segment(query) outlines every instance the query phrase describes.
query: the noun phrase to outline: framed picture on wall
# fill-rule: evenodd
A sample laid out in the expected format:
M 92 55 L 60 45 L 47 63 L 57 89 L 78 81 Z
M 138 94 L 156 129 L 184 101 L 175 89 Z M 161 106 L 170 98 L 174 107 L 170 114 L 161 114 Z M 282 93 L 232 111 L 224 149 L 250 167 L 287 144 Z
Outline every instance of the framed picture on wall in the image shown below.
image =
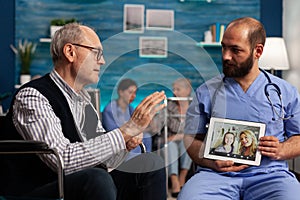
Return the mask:
M 147 29 L 162 30 L 174 30 L 174 10 L 170 10 L 154 9 L 147 9 L 146 12 L 146 27 Z
M 168 46 L 167 41 L 167 37 L 140 37 L 139 40 L 139 55 L 140 57 L 157 58 L 166 58 L 168 49 L 167 46 Z
M 124 4 L 124 8 L 123 25 L 123 31 L 129 33 L 143 33 L 144 31 L 144 9 L 145 11 L 144 5 L 132 4 Z
M 206 140 L 206 143 L 204 153 L 205 158 L 221 160 L 231 160 L 236 163 L 252 165 L 256 166 L 260 165 L 261 157 L 261 153 L 257 150 L 259 138 L 265 134 L 265 124 L 253 122 L 233 120 L 211 117 Z

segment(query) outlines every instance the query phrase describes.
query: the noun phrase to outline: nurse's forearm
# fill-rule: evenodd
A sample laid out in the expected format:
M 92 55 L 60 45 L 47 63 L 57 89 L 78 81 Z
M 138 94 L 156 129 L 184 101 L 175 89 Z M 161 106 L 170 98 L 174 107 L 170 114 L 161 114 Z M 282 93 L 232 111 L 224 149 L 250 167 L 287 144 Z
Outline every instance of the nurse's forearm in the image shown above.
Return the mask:
M 260 138 L 258 149 L 264 157 L 265 156 L 272 158 L 270 159 L 277 160 L 285 160 L 292 159 L 298 156 L 300 156 L 300 135 L 296 135 L 289 138 L 285 141 L 283 142 L 279 142 L 278 138 L 274 136 L 264 136 Z
M 300 156 L 300 135 L 294 135 L 286 140 L 286 141 L 282 143 L 283 145 L 282 144 L 283 158 L 285 160 L 292 159 L 296 157 Z
M 202 148 L 203 142 L 204 141 L 200 140 L 205 138 L 200 138 L 200 136 L 192 135 L 186 135 L 188 134 L 184 135 L 184 143 L 186 148 L 189 155 L 193 161 L 195 163 L 198 165 L 203 166 L 204 163 L 203 162 L 204 159 L 203 158 L 204 149 Z

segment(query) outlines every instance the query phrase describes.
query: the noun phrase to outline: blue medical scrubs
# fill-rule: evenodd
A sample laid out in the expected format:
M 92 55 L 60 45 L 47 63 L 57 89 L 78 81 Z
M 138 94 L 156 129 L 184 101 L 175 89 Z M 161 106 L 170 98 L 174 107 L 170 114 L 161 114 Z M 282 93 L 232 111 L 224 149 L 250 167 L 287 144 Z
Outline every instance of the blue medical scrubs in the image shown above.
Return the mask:
M 282 79 L 268 73 L 268 75 L 275 84 L 280 88 L 282 95 L 282 105 L 275 86 L 268 86 L 267 90 L 274 107 L 272 107 L 265 94 L 265 86 L 268 82 L 267 77 L 261 72 L 245 93 L 238 83 L 233 78 L 225 78 L 221 75 L 208 81 L 197 89 L 195 95 L 187 113 L 185 132 L 187 134 L 206 134 L 210 117 L 214 117 L 264 123 L 266 124 L 266 131 L 265 135 L 271 135 L 276 136 L 282 142 L 288 137 L 300 134 L 300 100 L 298 90 Z M 197 173 L 186 183 L 179 196 L 179 200 L 208 199 L 220 200 L 231 199 L 259 200 L 264 199 L 292 200 L 300 199 L 298 194 L 300 190 L 300 186 L 293 174 L 289 172 L 287 161 L 272 160 L 263 156 L 261 162 L 260 166 L 252 166 L 239 172 L 225 172 L 227 173 L 216 172 L 208 168 L 198 167 Z M 280 119 L 283 116 L 290 119 L 284 120 Z M 284 111 L 282 116 L 282 106 Z

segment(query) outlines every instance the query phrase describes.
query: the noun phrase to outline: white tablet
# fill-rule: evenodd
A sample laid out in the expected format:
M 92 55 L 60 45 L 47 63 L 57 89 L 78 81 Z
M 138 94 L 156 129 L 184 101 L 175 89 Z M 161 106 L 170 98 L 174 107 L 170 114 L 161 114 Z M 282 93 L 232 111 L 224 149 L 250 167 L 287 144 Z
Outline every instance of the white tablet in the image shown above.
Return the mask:
M 261 154 L 257 149 L 259 140 L 265 133 L 265 124 L 261 123 L 245 121 L 234 120 L 218 118 L 211 117 L 206 140 L 206 143 L 204 153 L 205 158 L 220 160 L 231 160 L 236 163 L 259 166 L 261 159 Z

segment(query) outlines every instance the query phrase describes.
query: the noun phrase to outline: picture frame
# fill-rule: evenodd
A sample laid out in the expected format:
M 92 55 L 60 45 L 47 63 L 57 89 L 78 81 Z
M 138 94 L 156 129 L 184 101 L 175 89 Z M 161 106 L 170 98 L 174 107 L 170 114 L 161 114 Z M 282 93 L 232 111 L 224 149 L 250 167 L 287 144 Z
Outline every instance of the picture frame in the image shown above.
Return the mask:
M 144 19 L 145 7 L 144 5 L 136 4 L 124 4 L 123 21 L 123 32 L 130 33 L 143 33 L 144 31 Z
M 152 9 L 147 9 L 146 12 L 146 29 L 157 30 L 170 30 L 168 31 L 174 30 L 174 10 L 153 9 Z
M 204 152 L 204 157 L 209 159 L 224 160 L 231 160 L 237 163 L 250 165 L 259 166 L 261 161 L 261 153 L 257 150 L 259 138 L 264 136 L 266 127 L 264 123 L 251 122 L 247 121 L 243 121 L 211 117 L 209 125 Z M 231 148 L 228 148 L 229 145 L 224 146 L 225 143 L 232 141 Z
M 149 58 L 165 58 L 167 57 L 168 47 L 167 37 L 146 37 L 142 36 L 144 37 L 139 37 L 139 55 L 140 57 Z

